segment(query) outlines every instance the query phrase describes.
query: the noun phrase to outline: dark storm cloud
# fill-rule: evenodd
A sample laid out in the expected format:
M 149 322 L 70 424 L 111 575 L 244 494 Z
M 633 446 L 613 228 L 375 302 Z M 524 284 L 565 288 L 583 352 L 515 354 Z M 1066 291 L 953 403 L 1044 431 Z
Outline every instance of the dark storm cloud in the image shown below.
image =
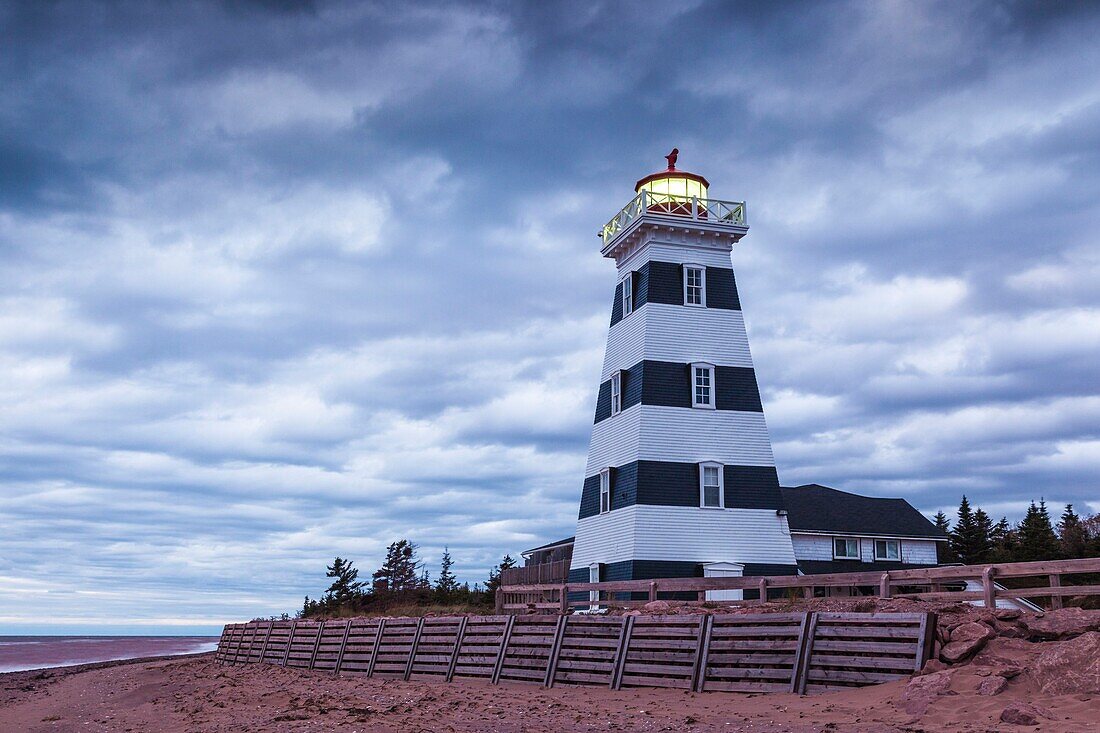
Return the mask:
M 25 608 L 63 623 L 120 615 L 135 623 L 183 628 L 287 609 L 323 587 L 322 564 L 338 552 L 371 568 L 394 537 L 419 540 L 431 565 L 448 544 L 464 579 L 480 580 L 499 555 L 572 533 L 614 278 L 593 234 L 674 144 L 684 165 L 707 174 L 718 197 L 747 199 L 752 231 L 734 257 L 781 478 L 906 497 L 927 513 L 956 504 L 960 494 L 1013 518 L 1038 495 L 1097 512 L 1100 406 L 1094 366 L 1100 356 L 1100 256 L 1096 242 L 1100 105 L 1097 10 L 1084 3 L 323 3 L 231 2 L 222 4 L 0 3 L 0 10 L 0 323 L 1 475 L 0 624 L 26 624 Z

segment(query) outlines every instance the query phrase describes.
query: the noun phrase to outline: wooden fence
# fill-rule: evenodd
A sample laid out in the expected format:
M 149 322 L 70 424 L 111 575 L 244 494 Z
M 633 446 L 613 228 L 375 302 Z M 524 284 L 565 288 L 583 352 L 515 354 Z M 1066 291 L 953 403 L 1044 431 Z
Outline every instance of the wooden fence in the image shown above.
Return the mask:
M 509 568 L 501 571 L 501 585 L 509 585 L 563 583 L 568 579 L 569 569 L 569 560 L 559 560 L 553 562 Z
M 368 619 L 362 618 L 327 621 L 263 621 L 225 626 L 215 657 L 223 664 L 265 663 L 343 674 L 351 673 L 405 679 L 475 679 L 543 685 L 594 685 L 616 689 L 632 687 L 667 687 L 698 691 L 811 692 L 873 684 L 903 678 L 920 669 L 933 653 L 935 614 L 788 613 L 650 616 L 550 615 Z
M 987 607 L 992 607 L 998 599 L 1029 599 L 1054 609 L 1061 608 L 1066 596 L 1100 595 L 1100 585 L 1087 575 L 1100 573 L 1100 558 L 979 565 L 958 565 L 898 570 L 832 574 L 749 577 L 699 577 L 572 583 L 502 585 L 497 595 L 497 612 L 541 610 L 553 610 L 564 614 L 574 607 L 633 607 L 673 594 L 695 594 L 695 603 L 704 602 L 707 590 L 747 590 L 754 599 L 713 601 L 722 604 L 758 603 L 769 597 L 814 597 L 816 590 L 846 589 L 853 594 L 933 600 L 980 600 Z M 966 581 L 980 582 L 982 590 L 966 590 Z

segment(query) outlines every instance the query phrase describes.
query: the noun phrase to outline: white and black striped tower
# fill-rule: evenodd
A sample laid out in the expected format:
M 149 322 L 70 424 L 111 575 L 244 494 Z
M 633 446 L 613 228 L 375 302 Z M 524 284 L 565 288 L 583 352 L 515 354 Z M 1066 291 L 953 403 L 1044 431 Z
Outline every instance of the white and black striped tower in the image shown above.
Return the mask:
M 676 168 L 677 150 L 673 150 L 666 169 L 637 182 L 636 195 L 600 232 L 603 256 L 616 260 L 618 277 L 586 470 L 569 580 L 574 582 L 713 575 L 796 574 L 796 565 L 731 262 L 731 248 L 747 234 L 744 203 L 709 199 L 707 179 Z

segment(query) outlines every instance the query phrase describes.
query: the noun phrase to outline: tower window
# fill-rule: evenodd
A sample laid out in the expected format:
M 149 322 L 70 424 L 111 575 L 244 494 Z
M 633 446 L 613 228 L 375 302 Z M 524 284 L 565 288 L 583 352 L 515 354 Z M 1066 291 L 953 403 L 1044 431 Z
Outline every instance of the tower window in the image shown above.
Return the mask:
M 859 544 L 857 539 L 851 538 L 834 538 L 834 558 L 839 559 L 859 559 Z
M 622 281 L 622 313 L 623 319 L 632 313 L 634 304 L 633 297 L 633 274 L 631 271 Z
M 900 542 L 896 540 L 875 540 L 875 560 L 900 560 Z
M 700 467 L 700 507 L 705 508 L 724 508 L 723 496 L 724 492 L 724 473 L 723 466 L 718 463 L 702 463 Z
M 619 414 L 622 408 L 622 394 L 621 389 L 622 375 L 622 371 L 615 371 L 611 377 L 611 416 Z
M 691 367 L 692 383 L 692 406 L 698 408 L 715 409 L 715 382 L 714 377 L 715 369 L 713 365 L 706 363 L 693 363 Z
M 706 273 L 706 268 L 699 265 L 685 264 L 683 268 L 684 278 L 684 305 L 705 307 L 706 303 L 705 283 Z
M 611 509 L 611 498 L 610 473 L 609 469 L 604 469 L 600 474 L 600 514 L 609 512 Z

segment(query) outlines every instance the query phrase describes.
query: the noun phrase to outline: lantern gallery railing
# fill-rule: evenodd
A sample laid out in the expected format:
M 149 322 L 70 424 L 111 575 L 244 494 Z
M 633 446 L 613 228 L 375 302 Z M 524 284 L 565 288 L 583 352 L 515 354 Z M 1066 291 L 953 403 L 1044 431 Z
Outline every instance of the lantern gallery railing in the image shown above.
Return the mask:
M 623 207 L 605 226 L 599 234 L 605 246 L 613 240 L 636 219 L 646 213 L 667 216 L 676 216 L 716 224 L 742 227 L 746 224 L 744 202 L 726 201 L 658 193 L 642 190 L 639 194 Z

